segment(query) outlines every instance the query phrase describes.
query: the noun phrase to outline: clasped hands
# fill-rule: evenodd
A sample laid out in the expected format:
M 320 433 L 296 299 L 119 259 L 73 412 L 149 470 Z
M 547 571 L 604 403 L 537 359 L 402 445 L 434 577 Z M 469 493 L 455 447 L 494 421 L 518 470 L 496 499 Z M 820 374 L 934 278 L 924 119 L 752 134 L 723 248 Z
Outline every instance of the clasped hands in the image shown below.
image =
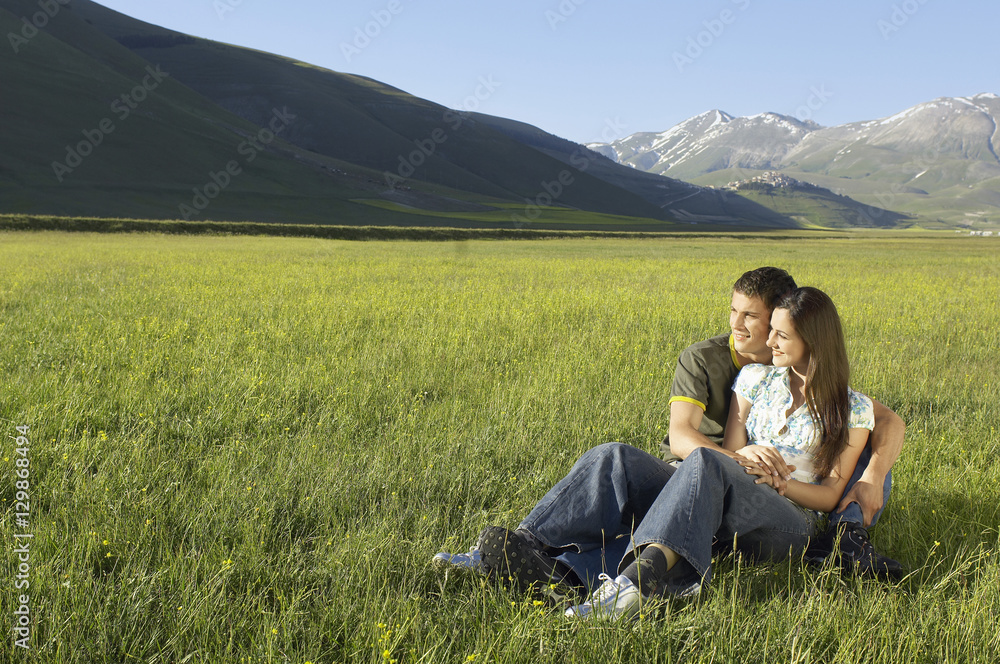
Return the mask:
M 788 465 L 776 448 L 770 446 L 756 445 L 748 445 L 735 452 L 737 462 L 746 469 L 746 473 L 757 476 L 756 484 L 765 484 L 775 489 L 780 495 L 784 495 L 787 484 L 791 479 L 791 473 L 797 468 L 792 465 Z

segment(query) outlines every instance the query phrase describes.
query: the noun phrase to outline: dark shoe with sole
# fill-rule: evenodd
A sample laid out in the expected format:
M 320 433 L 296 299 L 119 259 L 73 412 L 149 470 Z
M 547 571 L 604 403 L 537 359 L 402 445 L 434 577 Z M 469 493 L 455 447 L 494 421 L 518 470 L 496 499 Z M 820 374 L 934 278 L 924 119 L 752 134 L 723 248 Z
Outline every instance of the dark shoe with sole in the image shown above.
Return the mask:
M 483 565 L 489 575 L 493 576 L 523 592 L 534 588 L 543 591 L 552 587 L 568 583 L 572 585 L 567 576 L 571 573 L 568 567 L 534 546 L 527 538 L 518 532 L 495 526 L 489 526 L 482 532 L 477 547 L 481 553 Z
M 804 553 L 804 560 L 811 565 L 822 566 L 832 554 L 834 549 L 834 544 L 833 539 L 836 533 L 836 528 L 831 526 L 821 534 L 811 537 L 809 544 Z
M 891 580 L 899 580 L 905 572 L 901 564 L 897 561 L 877 553 L 870 540 L 867 530 L 859 524 L 848 522 L 838 526 L 840 563 L 843 568 L 857 571 L 859 575 Z
M 811 543 L 806 551 L 805 558 L 810 563 L 821 564 L 832 555 L 845 572 L 855 572 L 862 576 L 898 581 L 905 575 L 905 570 L 899 562 L 876 552 L 866 529 L 859 524 L 850 522 L 843 522 L 829 528 L 825 533 Z

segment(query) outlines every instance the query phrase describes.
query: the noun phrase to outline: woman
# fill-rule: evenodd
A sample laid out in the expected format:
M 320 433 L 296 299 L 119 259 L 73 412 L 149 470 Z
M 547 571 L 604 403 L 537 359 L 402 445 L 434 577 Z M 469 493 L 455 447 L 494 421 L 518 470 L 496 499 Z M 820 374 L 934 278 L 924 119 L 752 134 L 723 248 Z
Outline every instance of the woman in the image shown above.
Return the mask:
M 772 314 L 768 345 L 773 351 L 773 365 L 747 364 L 737 378 L 722 450 L 696 449 L 678 467 L 633 535 L 634 549 L 620 565 L 617 579 L 602 575 L 604 582 L 586 602 L 566 610 L 571 617 L 614 618 L 635 614 L 645 598 L 667 587 L 678 587 L 677 578 L 697 576 L 694 590 L 710 580 L 713 538 L 774 561 L 801 552 L 815 532 L 822 513 L 836 508 L 874 423 L 871 399 L 848 388 L 849 366 L 839 317 L 831 299 L 820 290 L 807 287 L 794 290 L 780 300 Z M 794 471 L 788 481 L 775 490 L 773 477 L 751 460 L 734 452 L 752 445 L 776 448 Z

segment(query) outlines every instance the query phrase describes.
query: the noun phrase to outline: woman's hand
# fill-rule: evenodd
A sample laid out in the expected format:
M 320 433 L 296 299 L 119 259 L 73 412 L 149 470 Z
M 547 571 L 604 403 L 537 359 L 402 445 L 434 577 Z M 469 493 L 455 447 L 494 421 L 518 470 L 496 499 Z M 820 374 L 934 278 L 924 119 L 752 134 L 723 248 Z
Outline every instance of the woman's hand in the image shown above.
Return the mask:
M 758 477 L 755 481 L 756 484 L 764 484 L 776 490 L 780 495 L 784 495 L 785 489 L 787 485 L 787 481 L 780 477 L 774 475 L 764 468 L 762 468 L 755 462 L 748 459 L 737 459 L 738 463 L 744 467 L 747 474 Z
M 784 489 L 791 478 L 791 474 L 797 467 L 786 464 L 783 458 L 776 448 L 764 445 L 748 445 L 735 451 L 736 455 L 743 458 L 747 463 L 742 460 L 738 459 L 745 468 L 754 467 L 758 472 L 752 473 L 760 477 L 771 476 L 768 484 L 777 490 L 779 494 L 784 495 Z

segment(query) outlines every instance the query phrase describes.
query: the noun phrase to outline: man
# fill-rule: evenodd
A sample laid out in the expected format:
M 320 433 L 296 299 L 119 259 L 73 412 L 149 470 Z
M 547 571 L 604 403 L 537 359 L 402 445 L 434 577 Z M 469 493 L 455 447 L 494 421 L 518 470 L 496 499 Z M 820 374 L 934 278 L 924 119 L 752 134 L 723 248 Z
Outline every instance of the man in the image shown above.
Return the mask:
M 567 474 L 540 501 L 514 532 L 493 525 L 484 530 L 476 546 L 464 554 L 438 553 L 433 560 L 436 566 L 476 569 L 509 580 L 522 589 L 559 582 L 593 588 L 600 574 L 615 570 L 630 547 L 632 534 L 674 472 L 674 464 L 627 445 L 609 442 L 587 451 Z M 764 267 L 744 273 L 734 285 L 730 311 L 730 333 L 691 345 L 681 353 L 671 390 L 669 434 L 660 449 L 668 456 L 684 459 L 697 447 L 708 447 L 728 455 L 746 458 L 772 474 L 775 488 L 781 491 L 792 470 L 774 448 L 755 446 L 733 453 L 720 449 L 736 374 L 744 366 L 752 363 L 771 364 L 771 349 L 766 345 L 773 305 L 797 284 L 783 269 Z M 824 536 L 811 546 L 807 557 L 818 562 L 833 554 L 842 565 L 865 574 L 893 576 L 901 572 L 899 564 L 876 553 L 864 528 L 877 521 L 888 495 L 891 479 L 890 470 L 901 449 L 905 425 L 894 412 L 874 401 L 876 424 L 868 445 Z M 680 573 L 669 577 L 663 590 L 679 595 L 696 593 L 701 580 Z

